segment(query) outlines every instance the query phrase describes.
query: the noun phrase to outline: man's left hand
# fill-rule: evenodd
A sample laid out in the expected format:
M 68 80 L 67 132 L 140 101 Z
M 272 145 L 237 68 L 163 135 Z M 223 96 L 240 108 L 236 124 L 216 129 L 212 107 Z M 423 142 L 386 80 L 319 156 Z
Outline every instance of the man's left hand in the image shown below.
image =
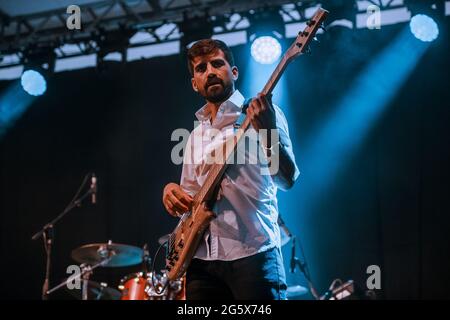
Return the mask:
M 270 100 L 265 94 L 259 93 L 256 98 L 252 99 L 247 110 L 247 115 L 248 115 L 252 125 L 257 132 L 261 129 L 265 129 L 269 130 L 272 129 L 276 129 L 276 116 L 275 111 Z

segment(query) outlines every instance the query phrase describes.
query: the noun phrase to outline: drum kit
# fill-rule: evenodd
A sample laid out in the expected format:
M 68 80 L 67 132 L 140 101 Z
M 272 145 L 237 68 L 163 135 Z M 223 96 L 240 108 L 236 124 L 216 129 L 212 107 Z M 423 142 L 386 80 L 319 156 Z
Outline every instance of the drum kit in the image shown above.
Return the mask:
M 71 256 L 81 267 L 81 273 L 76 276 L 82 281 L 82 285 L 77 288 L 71 287 L 66 284 L 76 279 L 71 276 L 59 285 L 48 291 L 49 294 L 60 288 L 65 286 L 67 291 L 75 298 L 81 300 L 185 300 L 185 279 L 184 277 L 175 281 L 170 281 L 163 269 L 160 275 L 147 269 L 149 258 L 145 245 L 143 249 L 134 246 L 110 242 L 105 243 L 94 243 L 81 246 L 72 251 Z M 112 268 L 133 266 L 133 265 L 143 264 L 142 271 L 128 274 L 121 278 L 120 282 L 117 289 L 110 287 L 106 283 L 89 280 L 93 270 L 98 267 Z M 288 299 L 296 299 L 308 292 L 305 287 L 298 285 L 288 286 L 286 293 Z M 290 239 L 290 234 L 283 231 L 282 227 L 281 238 L 281 244 L 284 245 L 288 243 Z M 170 235 L 166 235 L 159 238 L 158 243 L 163 246 L 167 241 Z
M 63 287 L 75 298 L 81 300 L 185 300 L 185 277 L 170 281 L 165 270 L 160 273 L 149 270 L 150 260 L 146 244 L 143 248 L 124 244 L 114 243 L 110 240 L 106 243 L 94 243 L 81 246 L 71 252 L 72 259 L 80 265 L 80 272 L 66 279 L 60 284 L 45 292 L 48 295 Z M 128 274 L 122 277 L 117 288 L 109 287 L 107 283 L 94 281 L 90 278 L 96 268 L 113 268 L 134 266 L 141 264 L 141 271 Z M 306 294 L 308 290 L 304 287 L 299 285 L 292 285 L 287 288 L 286 295 L 288 299 L 295 300 Z M 279 222 L 281 233 L 281 245 L 284 246 L 294 238 L 280 218 Z M 161 247 L 165 246 L 169 239 L 169 235 L 165 235 L 159 238 L 158 242 Z M 78 286 L 69 285 L 78 281 Z
M 76 262 L 80 264 L 81 272 L 74 277 L 70 277 L 54 288 L 48 291 L 49 294 L 62 287 L 66 288 L 74 298 L 82 300 L 185 300 L 184 278 L 173 281 L 170 281 L 164 271 L 160 274 L 152 271 L 150 272 L 147 267 L 149 259 L 145 246 L 144 249 L 134 246 L 110 242 L 106 243 L 99 243 L 89 244 L 79 247 L 72 251 L 71 256 Z M 96 282 L 89 279 L 93 272 L 98 267 L 112 268 L 133 266 L 139 264 L 143 264 L 142 271 L 126 275 L 121 279 L 117 289 L 110 287 L 105 283 Z M 83 283 L 77 287 L 68 285 L 78 279 Z M 161 237 L 159 242 L 164 241 L 165 237 Z

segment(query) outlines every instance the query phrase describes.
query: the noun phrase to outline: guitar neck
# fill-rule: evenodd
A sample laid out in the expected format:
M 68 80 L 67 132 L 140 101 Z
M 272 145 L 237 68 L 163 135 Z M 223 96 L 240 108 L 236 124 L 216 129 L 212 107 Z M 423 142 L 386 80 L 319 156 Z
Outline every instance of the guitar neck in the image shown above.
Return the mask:
M 277 65 L 275 69 L 272 73 L 269 79 L 263 89 L 262 92 L 264 95 L 269 96 L 272 92 L 285 70 L 288 64 L 288 59 L 286 55 L 285 54 Z
M 204 184 L 194 198 L 194 204 L 198 205 L 206 201 L 210 201 L 213 194 L 218 185 L 221 181 L 223 175 L 241 139 L 243 138 L 246 131 L 250 126 L 250 119 L 246 116 L 241 126 L 234 135 L 232 141 L 228 141 L 224 152 L 222 148 L 224 156 L 220 161 L 213 164 L 209 171 Z M 288 63 L 288 60 L 285 54 L 277 65 L 263 89 L 262 93 L 266 95 L 270 95 L 281 77 Z

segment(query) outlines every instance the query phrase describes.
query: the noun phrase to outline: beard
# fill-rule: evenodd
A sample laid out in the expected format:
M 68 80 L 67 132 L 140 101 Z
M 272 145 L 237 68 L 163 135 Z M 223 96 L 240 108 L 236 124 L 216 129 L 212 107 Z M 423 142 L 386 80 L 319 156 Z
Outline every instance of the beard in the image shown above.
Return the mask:
M 218 85 L 211 89 L 209 88 L 213 85 L 207 85 L 205 89 L 205 91 L 204 98 L 208 101 L 213 103 L 217 103 L 222 102 L 229 98 L 233 90 L 233 86 L 232 83 L 225 85 L 221 79 L 219 84 L 219 81 L 216 82 Z

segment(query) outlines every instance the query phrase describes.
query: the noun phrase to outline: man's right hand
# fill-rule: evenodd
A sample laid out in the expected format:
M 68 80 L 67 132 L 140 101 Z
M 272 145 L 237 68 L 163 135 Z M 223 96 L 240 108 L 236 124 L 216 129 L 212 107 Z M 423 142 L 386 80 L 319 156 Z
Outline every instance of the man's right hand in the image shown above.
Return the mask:
M 181 188 L 181 186 L 175 183 L 170 183 L 165 186 L 163 193 L 163 203 L 167 211 L 173 216 L 177 217 L 184 213 L 192 209 L 193 198 Z

